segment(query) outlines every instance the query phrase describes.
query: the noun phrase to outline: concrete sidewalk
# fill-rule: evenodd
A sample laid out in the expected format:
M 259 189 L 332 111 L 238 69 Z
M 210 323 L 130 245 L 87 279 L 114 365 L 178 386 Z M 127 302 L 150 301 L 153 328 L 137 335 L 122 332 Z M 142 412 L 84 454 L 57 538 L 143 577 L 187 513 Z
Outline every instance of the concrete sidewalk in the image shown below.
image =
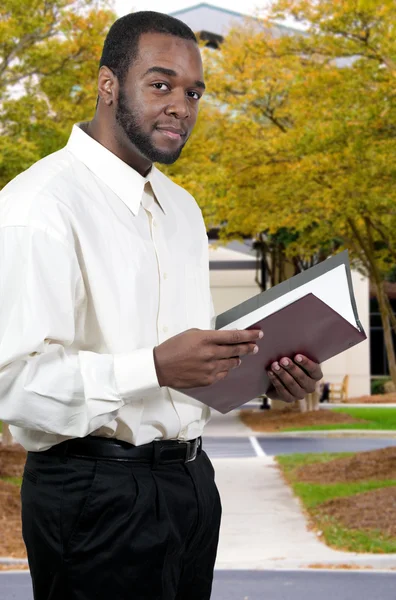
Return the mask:
M 216 565 L 216 569 L 283 569 L 306 568 L 312 566 L 330 567 L 335 566 L 368 567 L 376 569 L 387 569 L 396 568 L 396 554 L 385 555 L 359 554 L 338 551 L 331 549 L 322 542 L 316 533 L 308 530 L 307 521 L 299 502 L 283 479 L 273 458 L 261 455 L 254 458 L 212 459 L 216 472 L 216 480 L 222 500 L 223 508 L 223 515 L 219 547 Z M 210 436 L 237 437 L 254 435 L 249 428 L 241 423 L 237 413 L 233 412 L 226 415 L 214 414 L 212 420 L 205 429 L 205 435 Z
M 323 567 L 335 565 L 367 566 L 377 569 L 396 568 L 396 554 L 384 555 L 359 554 L 336 551 L 323 544 L 315 533 L 307 529 L 307 522 L 299 502 L 293 495 L 291 490 L 285 483 L 273 459 L 269 457 L 258 457 L 243 459 L 217 459 L 212 461 L 216 471 L 216 480 L 222 500 L 223 514 L 216 568 L 221 569 L 240 569 L 253 570 L 258 569 L 299 568 L 319 565 Z
M 248 437 L 256 434 L 240 420 L 238 411 L 232 411 L 224 415 L 212 409 L 212 415 L 211 419 L 204 429 L 204 436 L 213 437 Z

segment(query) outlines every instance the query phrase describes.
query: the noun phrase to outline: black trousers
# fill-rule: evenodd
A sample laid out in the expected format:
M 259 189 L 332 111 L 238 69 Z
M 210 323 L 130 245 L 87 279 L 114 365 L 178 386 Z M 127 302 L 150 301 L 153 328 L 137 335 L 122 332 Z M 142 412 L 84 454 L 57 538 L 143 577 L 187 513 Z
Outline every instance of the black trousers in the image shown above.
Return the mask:
M 210 600 L 221 514 L 221 505 L 214 479 L 214 471 L 208 456 L 202 451 L 193 462 L 153 466 L 141 463 L 118 462 L 100 459 L 51 456 L 28 452 L 21 491 L 23 537 L 27 550 L 35 600 Z

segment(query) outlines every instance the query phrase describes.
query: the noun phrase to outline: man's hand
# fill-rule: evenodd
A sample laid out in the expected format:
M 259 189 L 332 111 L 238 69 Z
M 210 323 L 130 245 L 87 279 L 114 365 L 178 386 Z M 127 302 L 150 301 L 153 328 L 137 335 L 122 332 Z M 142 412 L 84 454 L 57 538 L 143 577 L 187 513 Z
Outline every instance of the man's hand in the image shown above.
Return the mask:
M 270 398 L 276 400 L 280 400 L 291 403 L 299 399 L 303 399 L 307 394 L 315 391 L 317 382 L 321 380 L 323 376 L 320 365 L 298 353 L 293 360 L 285 357 L 278 362 L 272 363 L 271 368 L 268 372 L 271 386 L 267 393 Z
M 161 387 L 188 388 L 211 385 L 225 378 L 230 369 L 239 367 L 241 361 L 238 357 L 258 352 L 258 347 L 255 342 L 264 334 L 258 329 L 244 330 L 223 330 L 219 331 L 191 329 L 171 338 L 154 348 L 154 357 L 158 380 Z

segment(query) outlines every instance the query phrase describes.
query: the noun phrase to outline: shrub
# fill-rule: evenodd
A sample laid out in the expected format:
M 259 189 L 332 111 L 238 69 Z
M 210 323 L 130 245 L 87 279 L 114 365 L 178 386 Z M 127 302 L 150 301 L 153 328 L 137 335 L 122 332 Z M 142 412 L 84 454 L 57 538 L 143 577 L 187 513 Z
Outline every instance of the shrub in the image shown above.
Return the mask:
M 385 392 L 384 385 L 392 379 L 388 378 L 384 378 L 386 377 L 379 379 L 372 379 L 371 382 L 371 395 L 384 394 Z

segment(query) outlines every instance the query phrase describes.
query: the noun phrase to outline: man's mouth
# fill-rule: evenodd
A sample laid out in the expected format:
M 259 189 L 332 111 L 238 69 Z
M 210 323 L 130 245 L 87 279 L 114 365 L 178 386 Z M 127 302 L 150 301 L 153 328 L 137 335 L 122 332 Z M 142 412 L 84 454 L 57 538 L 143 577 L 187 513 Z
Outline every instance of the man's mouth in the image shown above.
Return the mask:
M 186 135 L 186 133 L 182 130 L 181 130 L 174 128 L 168 127 L 170 128 L 164 127 L 157 127 L 157 130 L 162 134 L 171 139 L 175 140 L 179 140 L 183 139 Z

